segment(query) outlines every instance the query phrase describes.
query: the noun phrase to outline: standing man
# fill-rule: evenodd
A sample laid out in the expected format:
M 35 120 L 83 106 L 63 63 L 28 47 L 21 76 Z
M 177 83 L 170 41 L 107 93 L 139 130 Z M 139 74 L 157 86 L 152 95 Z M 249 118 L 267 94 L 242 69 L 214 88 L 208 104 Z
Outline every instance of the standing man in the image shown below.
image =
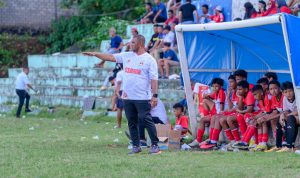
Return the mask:
M 31 110 L 29 108 L 29 104 L 30 96 L 27 91 L 28 89 L 28 88 L 33 90 L 33 91 L 37 92 L 37 90 L 34 90 L 29 80 L 27 75 L 29 74 L 29 68 L 27 67 L 23 67 L 23 72 L 18 75 L 16 80 L 16 84 L 15 86 L 16 92 L 19 98 L 19 103 L 16 115 L 17 118 L 20 118 L 21 111 L 24 104 L 26 98 L 25 111 L 26 112 L 31 112 Z
M 198 13 L 195 5 L 191 4 L 191 0 L 186 0 L 186 4 L 182 5 L 179 9 L 179 22 L 182 24 L 194 24 L 196 20 L 196 24 L 198 21 Z M 195 14 L 195 18 L 197 19 L 195 19 L 194 20 L 194 16 Z
M 158 140 L 156 129 L 150 113 L 152 104 L 152 107 L 157 106 L 158 96 L 157 92 L 158 88 L 158 69 L 157 64 L 155 60 L 151 55 L 146 52 L 145 47 L 145 38 L 141 35 L 136 35 L 131 42 L 131 46 L 132 52 L 128 52 L 117 54 L 108 54 L 93 52 L 85 52 L 82 54 L 90 56 L 94 56 L 105 61 L 110 61 L 114 62 L 123 63 L 124 70 L 123 79 L 123 89 L 122 98 L 124 102 L 124 107 L 126 116 L 128 120 L 128 125 L 133 144 L 132 151 L 128 154 L 136 154 L 141 152 L 139 137 L 139 133 L 138 129 L 139 123 L 143 123 L 147 130 L 151 140 L 152 144 L 149 153 L 152 154 L 157 154 L 161 152 L 157 144 Z

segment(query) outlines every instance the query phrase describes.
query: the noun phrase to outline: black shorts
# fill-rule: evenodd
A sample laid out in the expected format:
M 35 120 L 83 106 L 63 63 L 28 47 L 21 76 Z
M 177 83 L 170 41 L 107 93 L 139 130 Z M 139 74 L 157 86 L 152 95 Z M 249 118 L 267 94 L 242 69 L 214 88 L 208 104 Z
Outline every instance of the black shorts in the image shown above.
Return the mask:
M 117 109 L 123 109 L 124 108 L 123 99 L 119 98 L 117 98 L 116 101 L 116 105 Z M 119 95 L 122 96 L 122 91 L 119 91 Z

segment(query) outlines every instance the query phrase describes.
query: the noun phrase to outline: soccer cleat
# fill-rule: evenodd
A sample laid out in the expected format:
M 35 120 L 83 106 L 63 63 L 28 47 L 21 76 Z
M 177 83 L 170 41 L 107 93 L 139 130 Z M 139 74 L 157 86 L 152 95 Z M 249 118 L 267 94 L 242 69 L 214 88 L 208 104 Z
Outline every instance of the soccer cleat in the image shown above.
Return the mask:
M 161 152 L 159 146 L 155 145 L 152 145 L 149 151 L 149 154 L 160 154 Z
M 199 146 L 204 145 L 210 143 L 210 140 L 208 139 L 204 141 L 203 140 L 200 144 L 199 142 Z
M 276 153 L 289 152 L 293 152 L 293 149 L 292 148 L 284 147 L 283 148 L 275 152 L 278 152 Z
M 132 155 L 140 153 L 142 151 L 141 148 L 142 147 L 133 146 L 132 149 L 128 154 L 128 155 Z
M 264 145 L 260 144 L 258 145 L 257 146 L 257 147 L 252 150 L 255 151 L 263 151 L 267 150 L 267 146 L 263 144 Z
M 217 147 L 217 143 L 212 143 L 209 141 L 207 142 L 206 143 L 206 144 L 199 145 L 200 147 L 200 149 L 211 149 L 215 147 L 216 145 Z
M 268 152 L 266 153 L 271 152 L 275 152 L 281 149 L 282 148 L 279 148 L 275 146 L 276 147 L 273 147 L 270 149 L 263 152 Z
M 232 141 L 225 146 L 227 151 L 232 151 L 235 149 L 231 146 L 236 143 L 234 142 L 236 141 Z
M 249 145 L 245 143 L 241 142 L 239 142 L 232 145 L 233 148 L 244 149 L 248 149 Z
M 195 147 L 199 145 L 199 143 L 196 138 L 194 141 L 189 144 L 187 144 L 191 147 Z

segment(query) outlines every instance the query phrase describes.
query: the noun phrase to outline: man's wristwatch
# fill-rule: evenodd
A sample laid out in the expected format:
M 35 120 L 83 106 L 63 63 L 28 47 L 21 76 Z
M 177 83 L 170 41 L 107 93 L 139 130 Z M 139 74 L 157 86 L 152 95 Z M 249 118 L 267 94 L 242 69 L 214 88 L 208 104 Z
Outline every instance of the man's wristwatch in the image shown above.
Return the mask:
M 153 96 L 151 97 L 158 98 L 158 94 L 153 94 Z

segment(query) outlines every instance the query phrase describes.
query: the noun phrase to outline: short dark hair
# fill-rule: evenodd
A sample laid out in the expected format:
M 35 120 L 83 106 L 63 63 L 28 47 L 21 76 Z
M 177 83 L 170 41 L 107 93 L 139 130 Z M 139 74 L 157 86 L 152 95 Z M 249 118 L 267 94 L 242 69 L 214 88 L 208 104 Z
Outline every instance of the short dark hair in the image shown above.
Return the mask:
M 201 6 L 207 9 L 209 9 L 209 6 L 206 4 L 204 4 Z
M 274 80 L 278 80 L 278 77 L 276 73 L 272 72 L 268 72 L 264 75 L 268 78 L 273 78 Z
M 157 27 L 159 26 L 159 24 L 155 24 L 152 26 Z
M 167 25 L 163 28 L 166 30 L 170 31 L 171 29 L 172 28 L 168 25 Z
M 152 3 L 149 2 L 144 4 L 147 5 L 151 7 L 152 7 Z
M 164 42 L 164 44 L 162 45 L 169 47 L 171 46 L 171 43 L 169 42 Z
M 242 21 L 242 19 L 238 17 L 233 20 L 235 21 Z
M 228 78 L 229 81 L 230 79 L 235 81 L 235 76 L 234 75 L 230 75 Z
M 256 83 L 259 84 L 267 84 L 268 85 L 269 84 L 269 80 L 266 78 L 260 78 L 259 81 L 258 79 Z
M 167 11 L 171 13 L 174 14 L 174 11 L 172 10 L 169 10 Z
M 214 78 L 211 83 L 211 85 L 215 84 L 219 84 L 221 86 L 225 85 L 224 84 L 224 80 L 220 78 Z
M 248 88 L 249 90 L 249 83 L 247 81 L 243 80 L 243 81 L 238 82 L 237 86 L 240 87 L 244 88 Z
M 293 90 L 294 88 L 292 82 L 288 81 L 287 81 L 283 83 L 282 83 L 281 87 L 282 91 L 286 90 L 291 89 Z
M 272 84 L 276 85 L 280 88 L 281 85 L 280 84 L 277 80 L 272 80 L 274 81 L 269 82 L 269 86 Z
M 259 91 L 259 90 L 263 92 L 263 89 L 261 85 L 256 85 L 252 88 L 252 92 Z
M 159 24 L 156 26 L 159 27 L 163 28 L 163 25 Z
M 109 77 L 109 82 L 110 82 L 116 78 L 114 76 L 110 76 L 112 77 Z
M 247 78 L 248 74 L 245 70 L 241 69 L 238 70 L 233 73 L 234 76 L 240 76 L 246 78 Z
M 180 108 L 182 112 L 184 111 L 184 107 L 181 103 L 177 103 L 173 105 L 173 109 L 176 109 Z

